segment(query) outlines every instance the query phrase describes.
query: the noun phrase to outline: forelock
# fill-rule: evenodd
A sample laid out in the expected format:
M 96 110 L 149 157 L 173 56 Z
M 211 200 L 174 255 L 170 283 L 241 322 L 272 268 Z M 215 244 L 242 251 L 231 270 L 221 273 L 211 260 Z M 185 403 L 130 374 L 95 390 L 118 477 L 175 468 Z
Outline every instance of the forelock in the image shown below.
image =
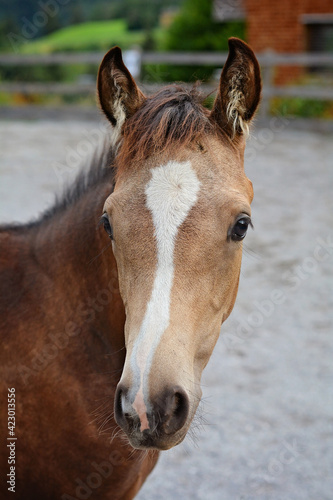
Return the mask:
M 124 125 L 122 142 L 117 160 L 117 167 L 118 173 L 131 166 L 134 159 L 137 164 L 154 154 L 162 153 L 167 150 L 175 150 L 180 147 L 185 147 L 200 140 L 202 135 L 213 131 L 213 125 L 209 119 L 210 113 L 202 104 L 203 97 L 195 88 L 188 90 L 180 86 L 168 86 L 153 96 L 148 98 L 142 106 Z

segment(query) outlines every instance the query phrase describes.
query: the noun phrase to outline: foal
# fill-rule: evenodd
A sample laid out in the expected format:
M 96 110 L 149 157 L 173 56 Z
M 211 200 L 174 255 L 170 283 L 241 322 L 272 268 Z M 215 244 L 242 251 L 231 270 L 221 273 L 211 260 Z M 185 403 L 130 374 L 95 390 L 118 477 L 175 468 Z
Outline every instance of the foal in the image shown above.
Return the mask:
M 119 47 L 111 49 L 101 63 L 98 78 L 98 93 L 101 107 L 113 127 L 113 147 L 87 175 L 83 175 L 59 203 L 37 221 L 26 225 L 5 226 L 0 231 L 1 306 L 1 372 L 2 400 L 1 431 L 14 452 L 3 443 L 1 450 L 1 471 L 8 475 L 2 486 L 6 492 L 13 486 L 17 499 L 133 499 L 156 462 L 159 452 L 179 444 L 187 433 L 201 397 L 200 379 L 218 338 L 221 325 L 231 312 L 237 292 L 242 252 L 242 241 L 251 222 L 250 205 L 253 195 L 251 183 L 244 174 L 243 161 L 246 133 L 259 101 L 261 88 L 259 67 L 253 52 L 243 41 L 229 39 L 229 57 L 224 66 L 216 99 L 211 112 L 201 106 L 197 94 L 176 86 L 167 87 L 151 97 L 145 97 L 124 65 Z M 100 218 L 106 232 L 96 226 Z

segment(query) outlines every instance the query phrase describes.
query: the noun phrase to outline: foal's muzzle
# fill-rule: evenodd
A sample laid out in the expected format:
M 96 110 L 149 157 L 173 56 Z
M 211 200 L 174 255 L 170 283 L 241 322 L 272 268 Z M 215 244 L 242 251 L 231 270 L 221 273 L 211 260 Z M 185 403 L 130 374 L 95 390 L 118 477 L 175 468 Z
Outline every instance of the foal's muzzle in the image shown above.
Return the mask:
M 146 419 L 148 422 L 147 428 L 141 430 L 142 424 L 139 416 L 133 407 L 133 401 L 130 401 L 129 390 L 121 384 L 119 384 L 115 396 L 115 418 L 117 423 L 125 432 L 134 448 L 145 449 L 150 448 L 161 449 L 168 449 L 182 441 L 186 434 L 180 430 L 184 427 L 189 415 L 189 399 L 184 389 L 178 386 L 174 386 L 166 389 L 159 395 L 152 400 L 147 407 Z

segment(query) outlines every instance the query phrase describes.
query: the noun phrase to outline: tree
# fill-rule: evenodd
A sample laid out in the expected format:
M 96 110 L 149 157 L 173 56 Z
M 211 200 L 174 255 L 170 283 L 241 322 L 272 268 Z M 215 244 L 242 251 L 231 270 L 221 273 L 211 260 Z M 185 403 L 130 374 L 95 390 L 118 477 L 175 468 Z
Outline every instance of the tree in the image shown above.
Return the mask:
M 165 50 L 193 51 L 228 51 L 228 37 L 235 36 L 244 39 L 245 29 L 245 23 L 242 21 L 237 21 L 221 23 L 214 20 L 212 15 L 213 9 L 213 0 L 185 0 L 181 10 L 174 20 L 168 30 L 165 41 Z M 185 66 L 186 67 L 169 66 L 167 79 L 174 80 L 192 81 L 196 79 L 205 80 L 209 79 L 215 67 Z
M 219 51 L 228 51 L 228 46 L 227 40 L 231 36 L 236 36 L 244 39 L 245 26 L 243 21 L 237 21 L 221 23 L 214 20 L 212 14 L 213 4 L 213 0 L 185 0 L 183 7 L 178 15 L 174 20 L 169 29 L 167 34 L 165 48 L 169 50 L 200 51 L 208 50 Z

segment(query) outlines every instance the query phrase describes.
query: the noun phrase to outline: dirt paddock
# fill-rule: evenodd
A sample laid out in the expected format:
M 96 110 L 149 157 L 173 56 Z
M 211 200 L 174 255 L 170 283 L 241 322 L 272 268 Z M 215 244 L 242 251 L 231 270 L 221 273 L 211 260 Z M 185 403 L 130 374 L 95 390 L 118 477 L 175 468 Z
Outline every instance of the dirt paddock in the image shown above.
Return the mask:
M 190 435 L 182 445 L 162 454 L 160 461 L 138 496 L 140 500 L 200 499 L 209 500 L 331 500 L 333 496 L 333 402 L 332 398 L 333 378 L 332 346 L 333 258 L 333 141 L 331 136 L 315 133 L 295 131 L 285 120 L 275 119 L 267 127 L 254 130 L 246 153 L 246 172 L 254 186 L 253 219 L 255 230 L 250 232 L 246 240 L 239 294 L 234 311 L 222 328 L 220 339 L 203 376 L 203 403 Z M 55 193 L 73 178 L 82 160 L 86 160 L 104 133 L 103 124 L 96 122 L 1 121 L 0 126 L 0 176 L 1 222 L 17 220 L 27 221 L 51 204 Z

